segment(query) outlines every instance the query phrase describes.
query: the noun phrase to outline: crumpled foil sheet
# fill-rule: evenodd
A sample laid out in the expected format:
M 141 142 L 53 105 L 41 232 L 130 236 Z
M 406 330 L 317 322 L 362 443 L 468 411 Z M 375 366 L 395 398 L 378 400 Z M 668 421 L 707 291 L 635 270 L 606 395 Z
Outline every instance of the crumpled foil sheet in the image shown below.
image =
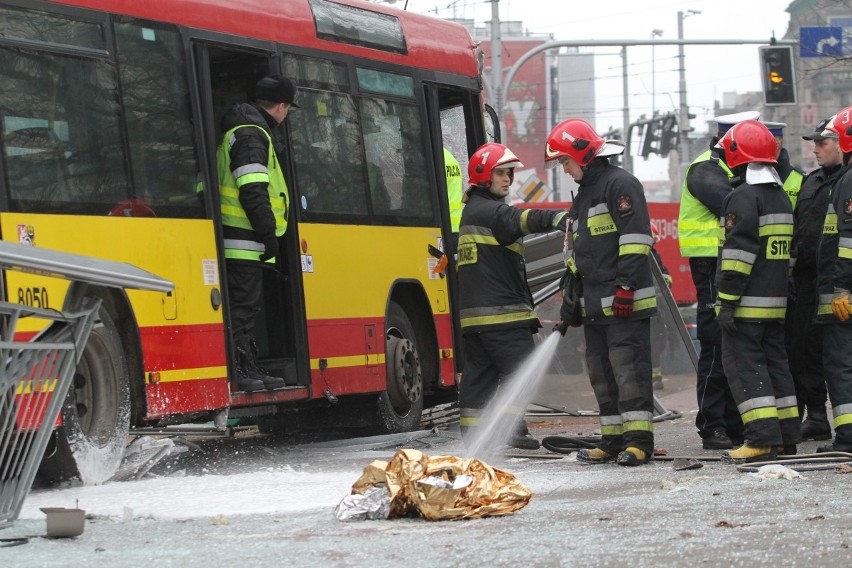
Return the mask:
M 469 519 L 510 514 L 528 505 L 533 493 L 511 473 L 492 467 L 478 459 L 464 459 L 453 456 L 429 456 L 417 450 L 403 449 L 398 451 L 389 462 L 377 460 L 368 465 L 352 488 L 352 494 L 343 499 L 334 511 L 339 520 L 348 520 L 420 516 L 429 520 Z M 376 511 L 375 515 L 381 515 L 382 498 L 387 500 L 387 516 L 368 516 L 367 509 Z

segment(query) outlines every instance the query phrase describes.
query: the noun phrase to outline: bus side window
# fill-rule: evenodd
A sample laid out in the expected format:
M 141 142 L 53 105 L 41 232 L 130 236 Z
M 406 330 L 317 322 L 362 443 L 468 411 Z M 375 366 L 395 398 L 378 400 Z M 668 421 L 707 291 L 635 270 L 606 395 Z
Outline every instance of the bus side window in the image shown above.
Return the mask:
M 365 182 L 361 130 L 354 101 L 346 94 L 300 88 L 298 95 L 299 109 L 289 114 L 295 171 L 304 214 L 334 214 L 367 215 L 367 188 Z
M 11 210 L 18 212 L 58 212 L 97 215 L 105 215 L 111 206 L 127 197 L 128 185 L 120 129 L 117 87 L 111 65 L 104 60 L 4 47 L 0 47 L 0 69 L 17 71 L 4 75 L 0 99 L 9 204 Z
M 423 142 L 423 133 L 419 113 L 416 106 L 378 99 L 364 98 L 360 102 L 362 118 L 365 125 L 365 148 L 368 165 L 381 174 L 382 185 L 372 183 L 380 177 L 371 172 L 370 178 L 374 211 L 376 215 L 392 215 L 398 224 L 409 225 L 431 221 L 433 199 L 430 193 Z
M 4 141 L 8 178 L 12 180 L 10 196 L 11 200 L 34 199 L 44 202 L 61 201 L 69 201 L 68 171 L 64 153 L 64 146 L 53 129 L 43 126 L 37 126 L 17 129 L 5 134 Z
M 116 23 L 115 28 L 120 79 L 126 112 L 126 123 L 136 200 L 146 203 L 158 216 L 199 218 L 204 216 L 203 206 L 197 195 L 196 174 L 199 169 L 197 161 L 183 44 L 179 32 L 174 28 L 158 24 Z

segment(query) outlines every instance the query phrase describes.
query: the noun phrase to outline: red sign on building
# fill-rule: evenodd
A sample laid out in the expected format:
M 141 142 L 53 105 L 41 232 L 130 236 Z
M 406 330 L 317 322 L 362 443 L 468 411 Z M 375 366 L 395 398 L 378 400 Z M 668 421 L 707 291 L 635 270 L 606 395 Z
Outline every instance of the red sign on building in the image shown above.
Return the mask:
M 539 179 L 547 179 L 544 168 L 544 145 L 546 137 L 550 130 L 548 116 L 551 97 L 549 88 L 550 82 L 550 71 L 546 64 L 547 59 L 544 53 L 539 53 L 525 62 L 514 76 L 504 96 L 504 108 L 501 118 L 503 125 L 503 143 L 515 153 L 524 165 L 523 170 L 534 170 Z M 502 65 L 505 73 L 522 56 L 530 50 L 545 43 L 547 39 L 503 39 Z M 483 42 L 482 47 L 485 54 L 485 75 L 491 78 L 491 43 Z M 494 103 L 493 98 L 489 102 Z

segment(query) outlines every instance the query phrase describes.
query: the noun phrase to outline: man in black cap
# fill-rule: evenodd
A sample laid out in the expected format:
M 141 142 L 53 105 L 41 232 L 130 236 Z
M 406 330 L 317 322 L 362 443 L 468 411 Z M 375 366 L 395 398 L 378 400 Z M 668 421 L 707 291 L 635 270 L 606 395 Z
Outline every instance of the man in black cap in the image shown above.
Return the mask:
M 807 417 L 801 424 L 802 440 L 831 440 L 831 429 L 827 416 L 826 405 L 827 395 L 822 356 L 822 326 L 815 323 L 818 302 L 817 285 L 817 254 L 831 191 L 842 165 L 842 158 L 836 133 L 825 129 L 831 118 L 819 122 L 813 133 L 803 136 L 803 140 L 814 141 L 814 154 L 819 167 L 804 178 L 794 210 L 794 231 L 792 243 L 792 282 L 786 320 L 787 345 L 790 368 L 794 381 L 801 417 L 807 407 Z
M 284 387 L 283 378 L 271 376 L 259 365 L 254 334 L 255 316 L 260 309 L 264 268 L 274 270 L 279 249 L 279 239 L 286 231 L 289 208 L 288 190 L 276 150 L 273 134 L 294 106 L 295 88 L 290 80 L 279 75 L 269 75 L 256 82 L 254 103 L 236 103 L 224 116 L 222 121 L 223 139 L 217 152 L 231 332 L 237 358 L 237 385 L 239 390 L 248 392 Z

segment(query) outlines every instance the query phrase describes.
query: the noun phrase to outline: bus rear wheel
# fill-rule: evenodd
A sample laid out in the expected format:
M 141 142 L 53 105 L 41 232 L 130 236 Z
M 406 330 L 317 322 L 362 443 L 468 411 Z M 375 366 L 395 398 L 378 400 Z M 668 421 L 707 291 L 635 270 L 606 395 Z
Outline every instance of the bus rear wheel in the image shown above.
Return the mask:
M 127 442 L 130 425 L 130 399 L 129 368 L 117 327 L 105 309 L 101 308 L 95 325 L 92 330 L 75 373 L 72 384 L 61 411 L 62 425 L 56 430 L 54 451 L 46 456 L 41 465 L 39 473 L 41 479 L 48 483 L 77 478 L 86 485 L 103 483 L 112 477 L 121 463 Z
M 387 390 L 379 395 L 378 404 L 379 427 L 383 433 L 397 433 L 415 430 L 419 425 L 424 405 L 423 374 L 416 332 L 405 311 L 398 303 L 391 301 L 388 307 L 386 334 L 386 356 Z

